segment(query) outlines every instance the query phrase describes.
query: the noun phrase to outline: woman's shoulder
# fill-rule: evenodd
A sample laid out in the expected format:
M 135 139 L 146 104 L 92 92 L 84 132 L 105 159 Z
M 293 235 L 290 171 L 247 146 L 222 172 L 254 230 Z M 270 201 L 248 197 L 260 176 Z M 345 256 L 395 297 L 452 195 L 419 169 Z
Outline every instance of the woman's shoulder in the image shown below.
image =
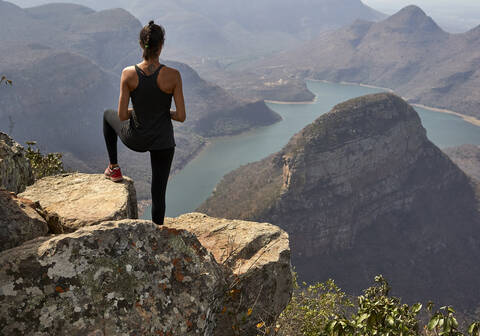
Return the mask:
M 178 69 L 165 65 L 163 65 L 162 70 L 165 74 L 170 75 L 179 75 L 180 73 Z
M 133 65 L 125 67 L 122 71 L 122 73 L 133 73 L 131 72 L 135 73 L 136 71 L 136 65 Z
M 161 75 L 164 80 L 168 81 L 177 82 L 180 77 L 181 79 L 179 70 L 175 69 L 175 68 L 164 65 L 161 70 L 162 74 Z

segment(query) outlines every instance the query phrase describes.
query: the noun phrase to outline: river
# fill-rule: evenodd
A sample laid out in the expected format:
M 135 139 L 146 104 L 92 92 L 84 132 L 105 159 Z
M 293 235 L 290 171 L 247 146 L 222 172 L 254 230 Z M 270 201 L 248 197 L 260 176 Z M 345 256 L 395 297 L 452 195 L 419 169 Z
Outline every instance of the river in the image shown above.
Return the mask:
M 380 92 L 384 90 L 356 85 L 328 83 L 313 81 L 308 81 L 307 85 L 310 90 L 317 95 L 316 102 L 309 104 L 280 104 L 268 103 L 269 107 L 281 115 L 284 120 L 273 125 L 256 129 L 233 137 L 217 138 L 213 139 L 205 149 L 181 171 L 170 179 L 167 191 L 167 205 L 166 216 L 175 217 L 181 214 L 194 211 L 209 195 L 224 175 L 242 165 L 259 160 L 281 149 L 293 135 L 324 113 L 328 112 L 334 105 L 349 99 L 367 94 Z M 429 139 L 441 148 L 466 144 L 480 144 L 480 127 L 470 124 L 458 116 L 416 107 L 426 131 Z M 151 219 L 151 209 L 147 208 L 143 216 L 146 219 Z

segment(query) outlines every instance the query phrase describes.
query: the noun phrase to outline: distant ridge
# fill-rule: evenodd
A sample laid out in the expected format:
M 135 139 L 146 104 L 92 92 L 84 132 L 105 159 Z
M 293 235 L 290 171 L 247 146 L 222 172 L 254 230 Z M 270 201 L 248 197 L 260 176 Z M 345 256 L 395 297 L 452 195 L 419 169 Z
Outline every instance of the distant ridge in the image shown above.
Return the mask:
M 475 89 L 480 87 L 480 28 L 476 27 L 470 31 L 462 34 L 450 34 L 444 31 L 417 6 L 409 6 L 382 21 L 374 23 L 358 21 L 347 27 L 323 34 L 317 38 L 289 51 L 274 56 L 257 63 L 255 68 L 257 72 L 268 74 L 274 81 L 288 76 L 300 79 L 310 78 L 340 82 L 344 81 L 374 85 L 393 89 L 411 102 L 454 111 L 480 118 L 480 90 Z
M 302 1 L 280 0 L 259 0 L 252 2 L 241 0 L 229 0 L 227 6 L 225 0 L 214 0 L 201 2 L 189 0 L 171 0 L 143 2 L 124 0 L 104 0 L 100 1 L 84 0 L 76 0 L 76 2 L 98 10 L 121 7 L 132 13 L 144 24 L 153 19 L 166 26 L 168 37 L 168 47 L 165 51 L 172 57 L 187 62 L 195 61 L 200 63 L 204 56 L 227 64 L 232 61 L 238 61 L 248 57 L 261 55 L 284 49 L 303 40 L 311 39 L 323 31 L 340 27 L 351 23 L 357 18 L 374 21 L 382 19 L 385 15 L 365 5 L 359 0 L 306 0 Z M 48 2 L 48 0 L 11 0 L 24 7 L 34 6 Z

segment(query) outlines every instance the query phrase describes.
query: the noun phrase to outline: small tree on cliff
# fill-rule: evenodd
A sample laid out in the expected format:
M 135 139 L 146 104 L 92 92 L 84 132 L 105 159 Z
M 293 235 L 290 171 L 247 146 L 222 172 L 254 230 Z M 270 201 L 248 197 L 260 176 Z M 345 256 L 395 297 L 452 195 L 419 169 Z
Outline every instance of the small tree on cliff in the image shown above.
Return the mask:
M 26 151 L 26 156 L 30 162 L 34 175 L 36 180 L 48 176 L 65 173 L 66 172 L 63 165 L 62 157 L 62 153 L 49 153 L 43 154 L 36 146 L 36 142 L 34 141 L 27 142 L 28 147 Z
M 12 81 L 7 78 L 7 77 L 3 75 L 4 76 L 1 76 L 0 80 L 0 84 L 5 83 L 5 85 L 10 85 L 10 86 L 12 85 Z

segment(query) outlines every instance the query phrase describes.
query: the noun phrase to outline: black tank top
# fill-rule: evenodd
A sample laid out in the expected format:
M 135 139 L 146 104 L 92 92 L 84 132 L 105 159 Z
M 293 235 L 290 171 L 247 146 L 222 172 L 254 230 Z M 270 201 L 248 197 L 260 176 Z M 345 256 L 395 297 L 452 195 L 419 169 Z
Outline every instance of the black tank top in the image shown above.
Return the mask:
M 139 84 L 130 94 L 133 106 L 133 110 L 129 126 L 129 135 L 131 147 L 136 150 L 140 151 L 157 150 L 169 148 L 175 146 L 173 127 L 170 112 L 172 101 L 172 94 L 167 94 L 158 87 L 157 82 L 157 78 L 162 65 L 151 75 L 147 75 L 136 64 L 135 67 L 139 80 Z

